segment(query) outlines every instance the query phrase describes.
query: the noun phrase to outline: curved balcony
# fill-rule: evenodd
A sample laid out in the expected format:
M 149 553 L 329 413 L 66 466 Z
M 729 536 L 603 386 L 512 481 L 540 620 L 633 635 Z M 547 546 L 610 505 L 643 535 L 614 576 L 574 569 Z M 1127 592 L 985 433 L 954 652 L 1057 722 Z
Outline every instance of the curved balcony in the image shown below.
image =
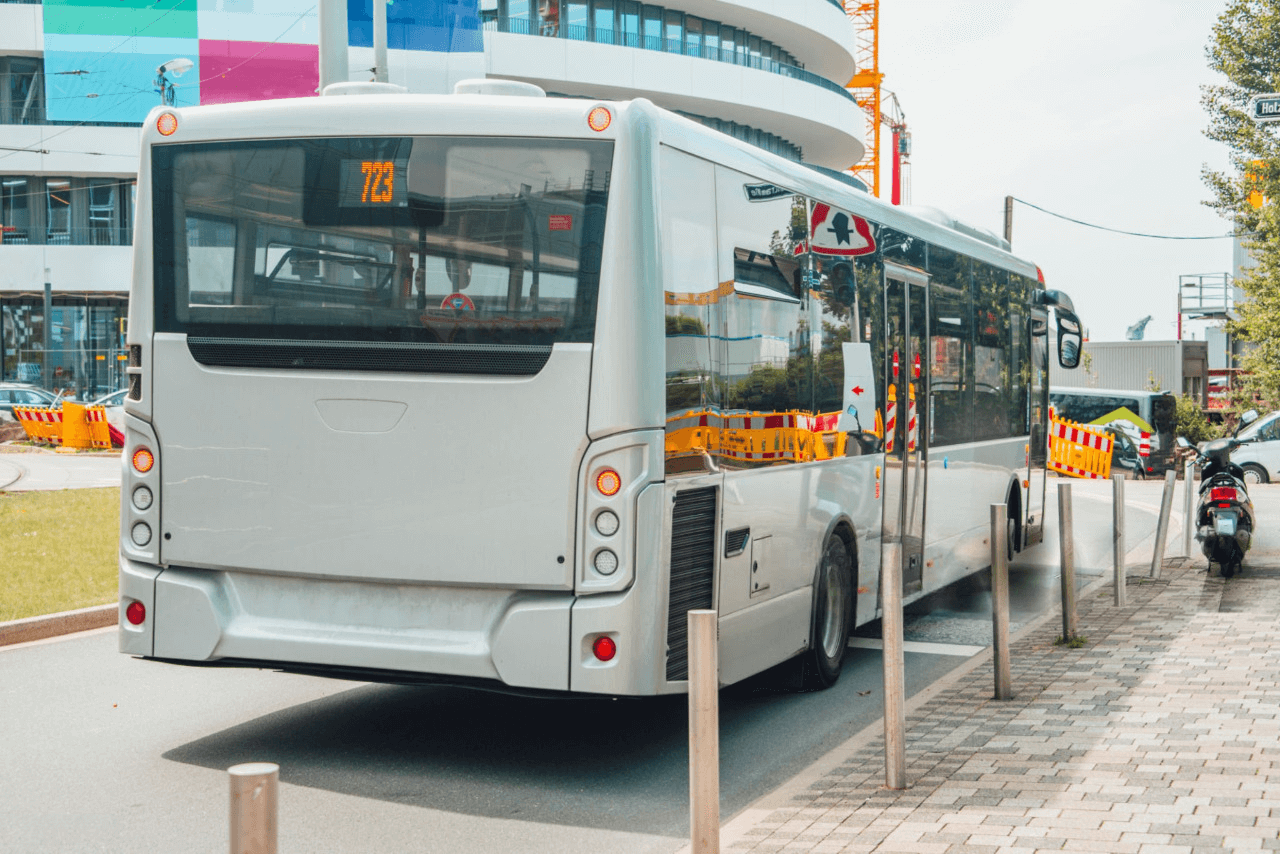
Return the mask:
M 588 25 L 568 25 L 561 27 L 554 35 L 543 31 L 527 18 L 495 18 L 486 23 L 486 30 L 493 32 L 560 38 L 573 42 L 588 42 L 699 58 L 761 70 L 798 80 L 821 87 L 853 102 L 853 95 L 842 86 L 803 68 L 781 62 L 771 57 L 752 52 L 744 44 L 731 49 L 713 47 L 684 38 L 672 39 L 613 29 L 606 30 Z
M 801 150 L 805 162 L 843 171 L 863 156 L 864 113 L 841 86 L 823 86 L 761 66 L 720 61 L 682 52 L 650 50 L 602 41 L 529 36 L 502 31 L 496 26 L 486 36 L 485 75 L 530 82 L 553 94 L 622 100 L 644 97 L 667 109 L 753 128 L 776 136 Z

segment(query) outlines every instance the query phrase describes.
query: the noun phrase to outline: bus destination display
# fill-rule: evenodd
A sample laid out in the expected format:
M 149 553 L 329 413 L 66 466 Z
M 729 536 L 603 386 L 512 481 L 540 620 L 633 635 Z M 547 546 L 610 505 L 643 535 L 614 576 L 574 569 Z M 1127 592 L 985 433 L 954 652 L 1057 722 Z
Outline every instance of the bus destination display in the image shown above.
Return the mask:
M 338 207 L 343 208 L 368 208 L 379 209 L 408 207 L 408 199 L 406 175 L 408 159 L 367 159 L 345 158 L 340 161 L 338 196 Z

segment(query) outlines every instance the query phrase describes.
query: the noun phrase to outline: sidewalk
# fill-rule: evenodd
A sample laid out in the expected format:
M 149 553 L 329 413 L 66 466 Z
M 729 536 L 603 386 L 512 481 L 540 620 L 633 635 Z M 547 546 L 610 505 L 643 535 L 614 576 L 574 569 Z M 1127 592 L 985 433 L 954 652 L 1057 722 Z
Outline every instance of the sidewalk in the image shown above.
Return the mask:
M 1206 576 L 1203 559 L 1169 559 L 1158 582 L 1146 578 L 1145 568 L 1129 567 L 1128 607 L 1114 608 L 1110 580 L 1093 584 L 1078 601 L 1079 631 L 1089 640 L 1081 650 L 1053 645 L 1062 630 L 1060 610 L 1030 625 L 1011 643 L 1013 701 L 995 702 L 990 652 L 907 707 L 908 790 L 885 790 L 883 727 L 879 722 L 832 753 L 822 762 L 723 827 L 722 852 L 913 852 L 1018 854 L 1045 851 L 1170 854 L 1174 852 L 1280 850 L 1280 553 L 1253 553 L 1243 574 L 1229 580 Z

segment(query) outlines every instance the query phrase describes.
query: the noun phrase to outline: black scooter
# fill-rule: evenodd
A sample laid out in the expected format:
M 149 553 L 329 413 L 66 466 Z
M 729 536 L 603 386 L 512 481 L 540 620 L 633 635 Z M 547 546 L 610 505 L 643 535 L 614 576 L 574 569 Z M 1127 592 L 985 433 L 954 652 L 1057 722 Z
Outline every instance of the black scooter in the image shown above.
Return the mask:
M 1230 453 L 1243 444 L 1235 436 L 1242 428 L 1256 420 L 1259 414 L 1253 409 L 1242 415 L 1233 436 L 1200 444 L 1196 450 L 1198 463 L 1202 465 L 1199 500 L 1196 512 L 1197 539 L 1211 566 L 1216 562 L 1223 578 L 1230 578 L 1241 568 L 1244 554 L 1250 549 L 1255 515 L 1245 484 L 1243 469 L 1230 460 Z M 1178 444 L 1186 449 L 1192 447 L 1187 439 L 1179 437 Z

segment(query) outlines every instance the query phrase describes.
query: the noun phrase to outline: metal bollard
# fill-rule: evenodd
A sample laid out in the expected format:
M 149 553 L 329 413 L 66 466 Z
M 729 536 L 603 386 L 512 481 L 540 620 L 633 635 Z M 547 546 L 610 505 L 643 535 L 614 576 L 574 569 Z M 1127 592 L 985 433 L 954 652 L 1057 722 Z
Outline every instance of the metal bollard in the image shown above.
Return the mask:
M 1076 638 L 1078 631 L 1072 514 L 1072 494 L 1069 484 L 1060 483 L 1058 496 L 1060 524 L 1060 575 L 1063 615 L 1063 642 L 1067 643 Z
M 894 791 L 907 788 L 905 736 L 906 729 L 905 706 L 904 620 L 902 589 L 902 542 L 885 543 L 882 561 L 882 575 L 880 595 L 882 608 L 881 633 L 883 642 L 882 665 L 884 701 L 885 787 Z
M 720 835 L 719 737 L 718 726 L 718 616 L 715 610 L 691 610 L 687 612 L 689 660 L 689 749 L 691 844 L 691 854 L 718 854 Z
M 1114 573 L 1114 592 L 1113 605 L 1124 608 L 1127 604 L 1127 582 L 1125 560 L 1126 551 L 1125 532 L 1125 494 L 1123 474 L 1115 474 L 1113 478 L 1113 551 Z
M 990 508 L 991 540 L 991 579 L 993 627 L 993 652 L 995 700 L 1007 700 L 1012 698 L 1009 640 L 1008 532 L 1007 504 L 991 504 Z
M 1197 492 L 1195 485 L 1195 474 L 1194 459 L 1188 457 L 1184 467 L 1184 520 L 1183 555 L 1189 559 L 1192 555 L 1192 548 L 1193 538 L 1196 526 L 1195 507 Z
M 1172 470 L 1166 472 L 1156 536 L 1154 545 L 1150 577 L 1160 579 L 1165 550 L 1165 541 L 1167 537 L 1176 479 L 1176 471 Z
M 278 764 L 260 762 L 236 765 L 228 769 L 230 780 L 230 854 L 277 854 Z

